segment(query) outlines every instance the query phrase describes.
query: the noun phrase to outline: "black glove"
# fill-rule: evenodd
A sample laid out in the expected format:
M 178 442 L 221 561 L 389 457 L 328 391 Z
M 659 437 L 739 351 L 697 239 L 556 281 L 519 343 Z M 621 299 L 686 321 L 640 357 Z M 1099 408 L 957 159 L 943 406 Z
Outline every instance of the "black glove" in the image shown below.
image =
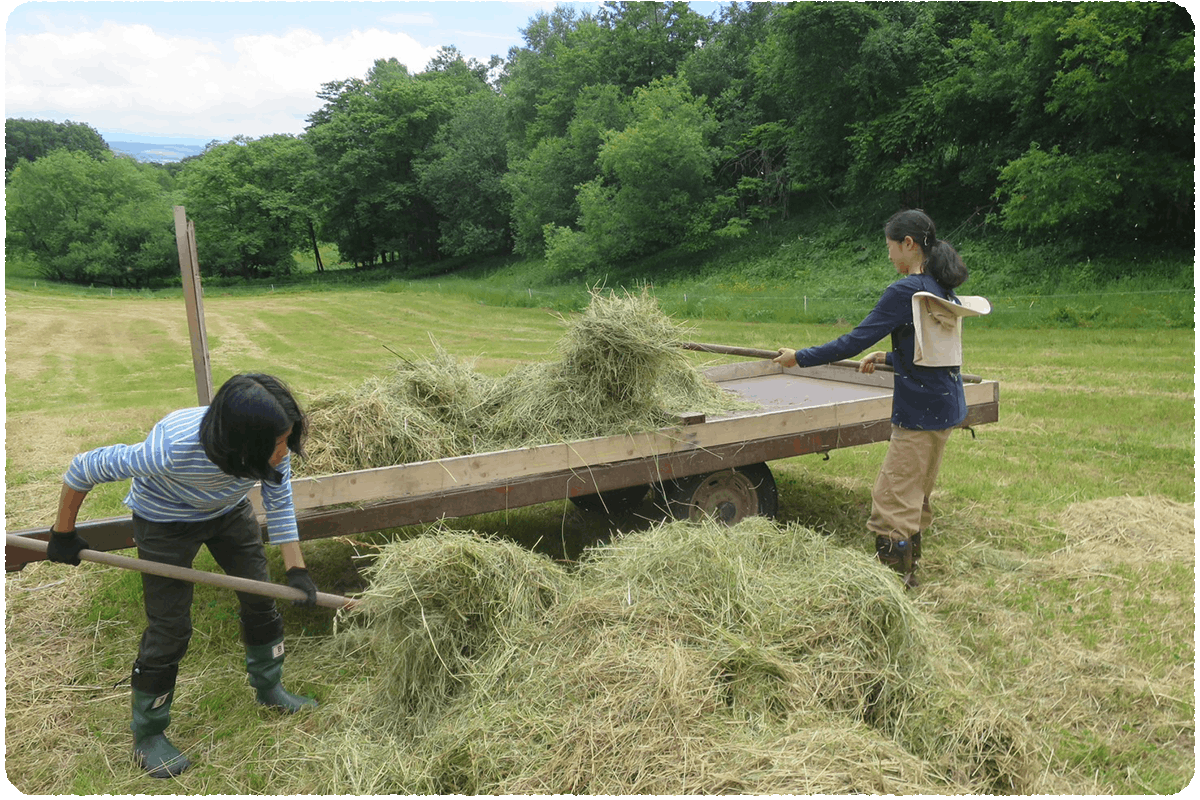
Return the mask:
M 50 531 L 51 537 L 48 543 L 46 554 L 48 559 L 53 562 L 75 565 L 80 565 L 79 554 L 81 550 L 90 549 L 89 544 L 74 530 L 67 532 L 58 532 L 52 527 Z
M 304 591 L 308 595 L 306 600 L 294 600 L 292 605 L 301 606 L 315 606 L 317 598 L 317 588 L 306 568 L 294 567 L 286 571 L 288 586 Z

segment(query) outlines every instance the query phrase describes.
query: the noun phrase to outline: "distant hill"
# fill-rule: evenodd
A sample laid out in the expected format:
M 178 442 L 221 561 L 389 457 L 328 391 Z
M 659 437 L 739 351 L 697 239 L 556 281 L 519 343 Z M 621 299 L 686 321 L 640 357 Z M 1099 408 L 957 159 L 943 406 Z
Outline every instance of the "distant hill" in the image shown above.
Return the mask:
M 180 161 L 187 157 L 200 155 L 205 147 L 197 145 L 127 142 L 114 141 L 107 143 L 111 150 L 118 154 L 131 156 L 138 161 L 144 162 L 167 163 Z

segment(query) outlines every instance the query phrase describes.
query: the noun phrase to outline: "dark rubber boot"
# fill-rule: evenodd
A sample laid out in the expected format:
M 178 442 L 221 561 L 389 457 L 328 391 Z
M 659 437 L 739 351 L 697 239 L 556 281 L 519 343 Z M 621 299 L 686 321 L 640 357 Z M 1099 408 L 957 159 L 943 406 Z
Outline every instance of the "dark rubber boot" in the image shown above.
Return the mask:
M 878 560 L 901 575 L 906 588 L 914 588 L 920 584 L 915 577 L 914 552 L 913 542 L 906 538 L 894 538 L 883 535 L 877 535 L 875 543 Z
M 131 679 L 132 691 L 132 721 L 130 726 L 134 739 L 134 757 L 139 766 L 148 772 L 151 777 L 164 778 L 177 776 L 190 766 L 190 761 L 163 735 L 170 721 L 170 711 L 178 665 L 164 668 L 146 668 L 135 662 Z
M 246 645 L 246 665 L 250 683 L 256 690 L 258 703 L 266 706 L 278 708 L 293 713 L 305 707 L 317 707 L 317 700 L 292 694 L 283 687 L 281 681 L 283 662 L 285 658 L 283 640 L 279 638 L 276 642 L 260 645 Z

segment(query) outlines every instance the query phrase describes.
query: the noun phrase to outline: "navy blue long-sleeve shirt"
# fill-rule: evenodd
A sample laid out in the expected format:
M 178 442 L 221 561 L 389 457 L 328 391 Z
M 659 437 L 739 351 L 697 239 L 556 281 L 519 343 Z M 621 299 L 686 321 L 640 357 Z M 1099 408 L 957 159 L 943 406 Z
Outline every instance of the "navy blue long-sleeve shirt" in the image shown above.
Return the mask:
M 912 297 L 916 292 L 923 291 L 957 301 L 953 294 L 927 274 L 905 276 L 889 286 L 868 316 L 850 332 L 823 345 L 796 350 L 798 366 L 811 367 L 849 358 L 869 348 L 890 334 L 892 350 L 887 353 L 887 364 L 893 367 L 895 376 L 893 397 L 892 422 L 899 427 L 918 430 L 940 430 L 958 426 L 964 421 L 967 411 L 960 367 L 922 367 L 914 364 L 915 331 L 912 316 Z

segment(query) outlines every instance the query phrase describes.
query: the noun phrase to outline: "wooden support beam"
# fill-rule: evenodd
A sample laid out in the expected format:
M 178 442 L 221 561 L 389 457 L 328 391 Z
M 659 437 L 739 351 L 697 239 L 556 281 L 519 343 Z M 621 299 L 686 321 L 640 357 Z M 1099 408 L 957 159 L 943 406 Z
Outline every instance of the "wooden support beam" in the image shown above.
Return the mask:
M 184 206 L 174 206 L 174 217 L 177 245 L 191 348 L 199 405 L 209 405 L 214 394 L 203 307 L 202 291 L 195 236 L 194 224 L 187 218 Z

